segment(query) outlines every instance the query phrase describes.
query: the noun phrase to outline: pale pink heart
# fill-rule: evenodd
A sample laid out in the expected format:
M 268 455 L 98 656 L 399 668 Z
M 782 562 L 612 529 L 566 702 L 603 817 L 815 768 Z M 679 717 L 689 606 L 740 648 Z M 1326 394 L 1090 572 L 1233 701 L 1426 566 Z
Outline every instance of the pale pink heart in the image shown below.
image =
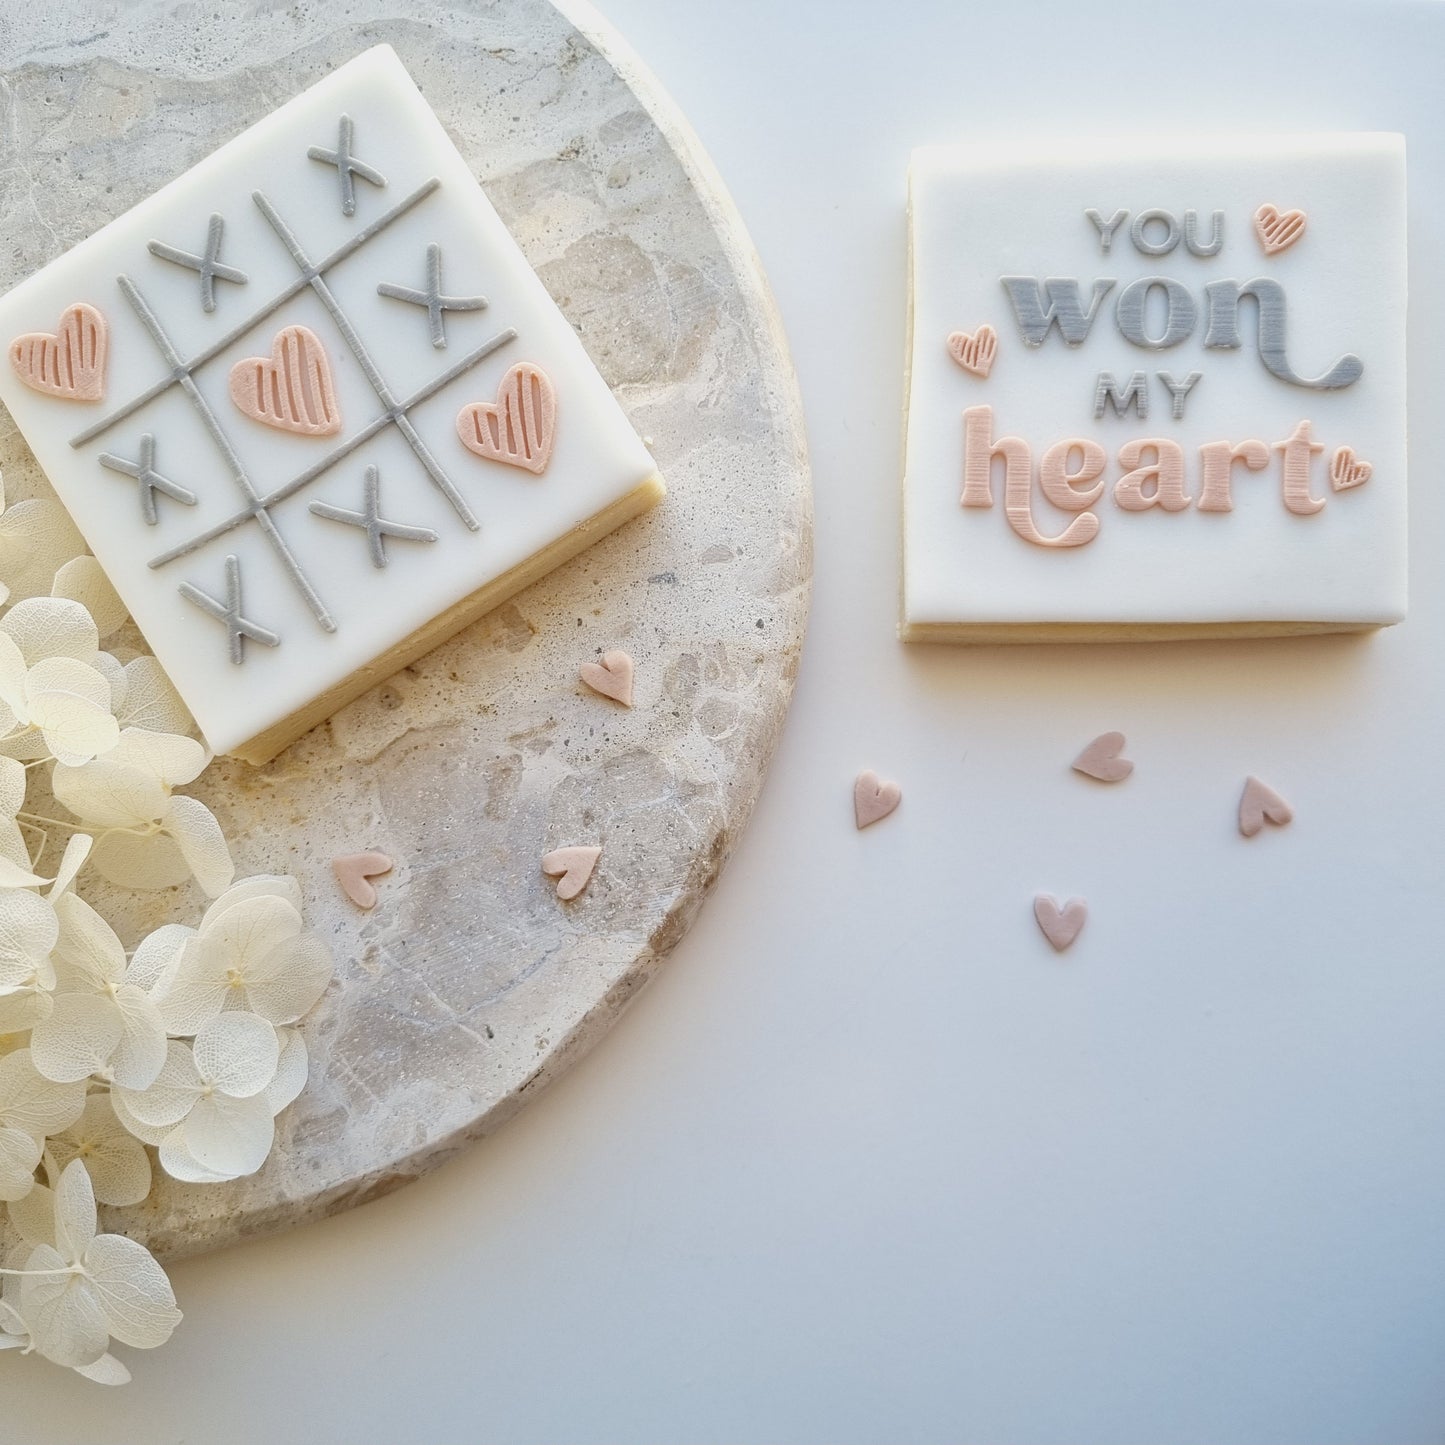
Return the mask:
M 882 782 L 874 772 L 867 770 L 859 774 L 855 782 L 854 797 L 856 827 L 860 830 L 868 827 L 892 813 L 898 806 L 901 800 L 901 790 L 898 784 L 893 782 Z
M 370 910 L 377 903 L 377 891 L 369 880 L 390 872 L 394 865 L 387 855 L 374 851 L 338 856 L 332 860 L 332 871 L 346 896 L 361 909 Z
M 1038 894 L 1034 901 L 1034 912 L 1037 923 L 1046 938 L 1056 951 L 1062 952 L 1072 945 L 1087 920 L 1087 906 L 1083 898 L 1072 898 L 1061 908 L 1056 899 L 1046 894 Z
M 38 332 L 22 334 L 11 342 L 8 353 L 14 371 L 27 386 L 37 391 L 66 400 L 94 402 L 103 398 L 108 344 L 108 326 L 102 313 L 86 303 L 76 303 L 65 310 L 55 333 Z
M 985 380 L 989 375 L 996 356 L 998 337 L 993 327 L 986 324 L 979 327 L 975 333 L 957 331 L 950 334 L 947 343 L 950 354 L 958 365 L 971 374 Z
M 579 845 L 560 848 L 544 855 L 541 861 L 541 869 L 547 876 L 560 878 L 555 891 L 558 898 L 566 902 L 574 898 L 587 886 L 602 851 L 600 847 Z
M 600 662 L 587 662 L 580 667 L 580 679 L 594 691 L 618 702 L 627 707 L 632 707 L 634 663 L 626 651 L 612 650 L 603 654 Z
M 1373 472 L 1372 464 L 1357 457 L 1352 448 L 1342 445 L 1333 453 L 1330 469 L 1330 478 L 1333 489 L 1338 492 L 1362 485 L 1369 480 Z
M 1250 776 L 1246 779 L 1238 810 L 1238 824 L 1241 835 L 1251 837 L 1260 832 L 1266 821 L 1277 826 L 1287 825 L 1293 819 L 1293 810 L 1283 798 L 1256 777 Z
M 294 324 L 276 332 L 270 357 L 251 356 L 235 363 L 229 374 L 229 389 L 233 402 L 243 414 L 270 427 L 304 436 L 328 436 L 340 431 L 342 422 L 334 391 L 329 360 L 322 341 L 306 327 Z
M 540 474 L 545 470 L 552 450 L 555 432 L 556 405 L 555 392 L 549 377 L 538 367 L 527 362 L 512 366 L 501 381 L 496 402 L 469 403 L 459 411 L 455 424 L 463 445 L 474 454 Z
M 1307 221 L 1305 212 L 1297 209 L 1281 212 L 1273 205 L 1266 203 L 1259 207 L 1254 216 L 1254 223 L 1257 235 L 1266 254 L 1271 256 L 1286 250 L 1296 243 L 1304 233 Z
M 1134 768 L 1133 762 L 1120 756 L 1126 740 L 1122 733 L 1116 731 L 1102 734 L 1091 741 L 1080 753 L 1072 763 L 1073 770 L 1105 783 L 1116 783 L 1129 777 Z

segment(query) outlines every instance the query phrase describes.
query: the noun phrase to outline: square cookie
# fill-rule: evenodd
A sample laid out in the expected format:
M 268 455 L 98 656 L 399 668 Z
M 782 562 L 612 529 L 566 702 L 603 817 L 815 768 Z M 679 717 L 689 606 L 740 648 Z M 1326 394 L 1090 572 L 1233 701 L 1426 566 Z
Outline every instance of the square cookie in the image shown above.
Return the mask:
M 1405 220 L 1403 138 L 1383 133 L 1280 137 L 1076 140 L 1051 145 L 933 147 L 915 152 L 910 173 L 911 309 L 904 493 L 902 635 L 908 641 L 978 642 L 1253 636 L 1370 629 L 1400 621 L 1406 609 Z
M 663 495 L 655 465 L 568 323 L 528 264 L 393 50 L 381 45 L 346 64 L 0 299 L 0 396 L 214 750 L 261 763 L 330 713 Z

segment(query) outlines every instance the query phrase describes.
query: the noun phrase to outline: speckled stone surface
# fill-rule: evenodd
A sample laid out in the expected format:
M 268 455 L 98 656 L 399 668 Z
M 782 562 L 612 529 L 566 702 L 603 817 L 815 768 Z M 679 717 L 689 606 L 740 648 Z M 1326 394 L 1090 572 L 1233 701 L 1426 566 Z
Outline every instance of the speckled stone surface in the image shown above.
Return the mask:
M 106 1222 L 173 1258 L 325 1215 L 392 1191 L 499 1124 L 601 1035 L 683 935 L 748 820 L 787 709 L 805 625 L 810 575 L 808 472 L 802 419 L 786 346 L 748 238 L 686 125 L 591 10 L 534 0 L 458 3 L 133 0 L 13 9 L 0 20 L 0 288 L 13 284 L 351 55 L 382 40 L 396 47 L 651 447 L 671 488 L 668 500 L 347 709 L 261 770 L 219 761 L 196 786 L 233 840 L 240 874 L 290 870 L 302 879 L 309 921 L 333 943 L 338 979 L 307 1027 L 313 1079 L 282 1122 L 277 1153 L 257 1177 L 208 1189 L 163 1182 L 140 1210 L 113 1212 Z M 333 855 L 373 847 L 398 861 L 372 914 L 344 900 L 329 871 Z M 168 918 L 192 922 L 204 900 L 187 891 L 142 899 L 90 891 L 130 937 Z M 588 891 L 564 906 L 538 867 L 546 850 L 592 842 L 605 850 Z M 615 646 L 636 658 L 636 706 L 629 712 L 581 687 L 577 666 Z M 9 417 L 0 417 L 0 460 L 12 498 L 45 489 Z

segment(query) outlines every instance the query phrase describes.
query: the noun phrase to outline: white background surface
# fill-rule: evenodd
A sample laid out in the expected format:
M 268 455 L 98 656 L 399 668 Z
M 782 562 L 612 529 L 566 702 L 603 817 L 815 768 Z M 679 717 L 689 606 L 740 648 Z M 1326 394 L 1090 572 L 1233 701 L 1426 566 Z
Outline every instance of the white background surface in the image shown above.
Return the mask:
M 1445 1438 L 1445 970 L 1440 939 L 1445 506 L 1441 503 L 1445 202 L 1440 100 L 1445 14 L 1438 5 L 1114 4 L 608 0 L 608 12 L 690 115 L 749 222 L 783 307 L 809 412 L 817 486 L 816 606 L 796 704 L 757 817 L 697 927 L 615 1033 L 513 1124 L 440 1174 L 350 1216 L 175 1269 L 186 1324 L 120 1396 L 41 1367 L 4 1370 L 0 1439 L 16 1442 L 989 1442 L 1411 1445 Z M 1411 620 L 1376 639 L 973 652 L 905 649 L 893 641 L 907 150 L 972 132 L 1167 125 L 1404 130 L 1410 151 L 1413 588 Z M 1092 917 L 1072 952 L 1055 958 L 1029 916 L 1035 890 L 1088 896 Z M 1259 772 L 1296 806 L 1294 826 L 1241 841 L 1233 813 L 1245 772 Z M 1111 726 L 1128 733 L 1136 776 L 1109 790 L 1068 773 L 1076 748 Z M 903 783 L 899 813 L 863 835 L 850 824 L 850 781 L 866 765 Z

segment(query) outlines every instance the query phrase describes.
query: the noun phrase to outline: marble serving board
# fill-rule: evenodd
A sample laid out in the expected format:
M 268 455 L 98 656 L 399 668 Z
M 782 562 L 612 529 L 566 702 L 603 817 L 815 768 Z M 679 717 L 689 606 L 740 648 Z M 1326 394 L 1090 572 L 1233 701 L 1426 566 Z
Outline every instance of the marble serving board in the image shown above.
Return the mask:
M 397 50 L 655 455 L 669 486 L 668 500 L 352 705 L 261 769 L 221 759 L 192 790 L 215 810 L 235 849 L 239 874 L 290 871 L 302 880 L 308 920 L 334 947 L 338 979 L 306 1026 L 313 1071 L 306 1093 L 282 1118 L 276 1154 L 258 1176 L 215 1188 L 161 1182 L 143 1207 L 111 1213 L 104 1223 L 173 1258 L 327 1215 L 390 1192 L 497 1126 L 601 1036 L 686 931 L 748 820 L 787 710 L 805 625 L 811 572 L 809 474 L 799 400 L 782 331 L 748 237 L 686 123 L 590 7 L 525 0 L 474 6 L 358 0 L 339 11 L 259 0 L 219 0 L 203 13 L 162 0 L 90 1 L 8 18 L 1 32 L 0 289 L 11 286 L 355 53 L 384 40 Z M 205 901 L 191 889 L 150 896 L 106 892 L 91 882 L 92 897 L 132 938 L 166 920 L 193 921 Z M 600 843 L 603 855 L 588 891 L 564 906 L 538 868 L 543 852 L 570 843 Z M 371 914 L 341 897 L 331 858 L 375 848 L 397 860 Z M 626 711 L 580 685 L 578 666 L 615 647 L 636 659 L 636 706 Z M 45 494 L 46 485 L 8 416 L 0 416 L 0 458 L 9 497 Z

